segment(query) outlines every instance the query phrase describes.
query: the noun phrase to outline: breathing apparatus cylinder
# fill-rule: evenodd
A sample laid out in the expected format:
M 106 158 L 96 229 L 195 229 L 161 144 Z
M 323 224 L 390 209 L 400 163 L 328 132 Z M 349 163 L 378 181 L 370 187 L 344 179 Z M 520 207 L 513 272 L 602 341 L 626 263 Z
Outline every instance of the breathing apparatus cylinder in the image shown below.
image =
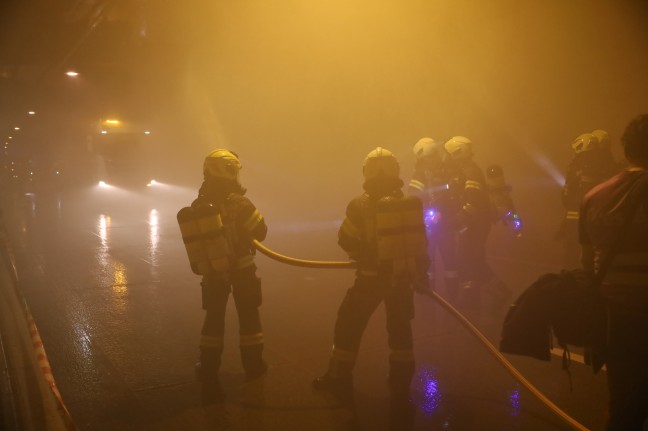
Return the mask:
M 229 267 L 229 258 L 231 254 L 231 249 L 225 235 L 225 231 L 218 207 L 210 203 L 195 206 L 182 208 L 177 214 L 177 218 L 185 247 L 192 271 L 196 274 L 201 275 L 226 271 Z
M 183 241 L 192 271 L 198 275 L 206 274 L 210 269 L 210 263 L 205 249 L 205 245 L 201 238 L 201 234 L 199 226 L 195 218 L 194 210 L 190 207 L 183 207 L 177 214 L 177 219 L 180 229 Z
M 410 196 L 404 198 L 396 197 L 383 197 L 376 204 L 376 232 L 378 259 L 382 261 L 391 261 L 393 265 L 393 272 L 395 276 L 408 276 L 415 277 L 417 272 L 416 263 L 418 257 L 427 256 L 427 240 L 421 200 L 416 197 Z

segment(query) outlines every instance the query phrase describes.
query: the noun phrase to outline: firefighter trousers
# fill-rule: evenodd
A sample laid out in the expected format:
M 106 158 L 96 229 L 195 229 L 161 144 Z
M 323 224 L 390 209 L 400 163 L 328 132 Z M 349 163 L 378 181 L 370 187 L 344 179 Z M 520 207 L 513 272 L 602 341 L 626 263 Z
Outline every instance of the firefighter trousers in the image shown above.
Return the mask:
M 241 357 L 244 369 L 248 375 L 255 375 L 265 372 L 266 365 L 262 358 L 263 346 L 263 334 L 259 310 L 262 300 L 260 279 L 256 275 L 256 268 L 253 266 L 248 268 L 229 272 L 225 274 L 205 275 L 201 283 L 202 289 L 202 305 L 206 313 L 201 332 L 200 349 L 200 362 L 205 376 L 216 376 L 220 365 L 220 359 L 224 344 L 225 317 L 227 303 L 231 292 L 234 299 L 238 317 L 239 327 Z
M 392 396 L 406 397 L 409 392 L 409 387 L 414 371 L 413 340 L 411 326 L 411 320 L 414 314 L 413 293 L 408 285 L 395 286 L 390 277 L 383 277 L 358 275 L 353 286 L 349 289 L 339 308 L 334 329 L 334 344 L 331 362 L 331 370 L 333 374 L 337 374 L 336 378 L 351 378 L 351 372 L 355 363 L 362 335 L 371 316 L 382 301 L 385 305 L 388 340 L 390 351 L 390 371 L 389 380 Z

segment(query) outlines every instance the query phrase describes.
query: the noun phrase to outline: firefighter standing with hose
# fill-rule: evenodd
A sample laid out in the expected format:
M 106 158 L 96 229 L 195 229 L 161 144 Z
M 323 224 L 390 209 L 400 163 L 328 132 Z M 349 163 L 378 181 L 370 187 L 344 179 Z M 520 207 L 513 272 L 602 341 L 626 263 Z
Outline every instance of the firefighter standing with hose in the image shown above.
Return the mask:
M 428 288 L 427 270 L 429 265 L 421 201 L 415 196 L 405 197 L 401 190 L 403 183 L 399 176 L 399 164 L 393 153 L 379 146 L 369 153 L 364 162 L 363 169 L 365 192 L 351 201 L 347 207 L 346 215 L 338 234 L 338 243 L 357 264 L 355 283 L 348 291 L 340 306 L 334 328 L 334 342 L 328 370 L 325 374 L 313 381 L 314 389 L 332 392 L 343 404 L 353 404 L 353 371 L 362 335 L 370 317 L 381 302 L 385 303 L 387 319 L 388 343 L 391 350 L 389 361 L 389 379 L 391 414 L 390 419 L 394 426 L 402 426 L 413 419 L 414 408 L 409 401 L 410 384 L 415 370 L 411 321 L 414 312 L 413 289 L 424 293 Z
M 236 154 L 225 149 L 218 149 L 211 152 L 205 159 L 203 167 L 204 181 L 191 207 L 183 208 L 178 214 L 178 220 L 193 272 L 202 276 L 202 307 L 206 312 L 200 340 L 200 361 L 196 366 L 196 374 L 202 385 L 202 401 L 205 405 L 223 401 L 224 395 L 218 376 L 222 355 L 226 305 L 231 292 L 238 312 L 241 360 L 248 380 L 265 375 L 267 366 L 262 356 L 263 348 L 263 335 L 259 311 L 261 303 L 261 283 L 256 273 L 254 240 L 261 241 L 266 237 L 267 227 L 262 216 L 251 201 L 245 195 L 246 189 L 239 183 L 240 160 Z

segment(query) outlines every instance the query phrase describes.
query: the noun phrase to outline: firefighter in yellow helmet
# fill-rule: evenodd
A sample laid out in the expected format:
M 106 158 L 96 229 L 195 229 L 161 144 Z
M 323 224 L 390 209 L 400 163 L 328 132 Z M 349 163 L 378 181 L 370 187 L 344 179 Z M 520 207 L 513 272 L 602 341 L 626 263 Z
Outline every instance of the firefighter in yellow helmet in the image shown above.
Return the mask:
M 202 384 L 202 402 L 206 404 L 222 401 L 224 397 L 218 378 L 223 342 L 226 306 L 231 292 L 235 303 L 239 319 L 240 349 L 242 363 L 248 379 L 253 379 L 264 375 L 268 367 L 262 357 L 263 345 L 263 335 L 259 311 L 262 300 L 260 279 L 256 276 L 256 267 L 254 262 L 255 250 L 252 243 L 254 239 L 261 241 L 266 238 L 267 228 L 264 219 L 251 201 L 245 196 L 246 190 L 239 182 L 240 160 L 236 154 L 226 149 L 213 150 L 205 159 L 203 167 L 204 181 L 190 209 L 198 217 L 197 221 L 202 230 L 203 238 L 201 243 L 204 247 L 202 261 L 200 254 L 192 262 L 192 269 L 202 276 L 202 307 L 206 312 L 200 340 L 200 361 L 196 366 L 197 375 Z M 211 226 L 212 232 L 205 232 Z M 183 240 L 188 240 L 183 233 Z
M 354 284 L 348 291 L 340 306 L 334 328 L 334 342 L 328 370 L 324 375 L 313 380 L 314 389 L 330 391 L 343 403 L 352 403 L 353 371 L 362 335 L 369 319 L 381 302 L 385 303 L 387 318 L 388 344 L 391 350 L 389 361 L 389 384 L 391 396 L 391 419 L 393 423 L 411 420 L 413 411 L 409 402 L 409 389 L 414 370 L 413 340 L 410 320 L 413 316 L 413 290 L 425 292 L 428 288 L 427 270 L 429 266 L 421 200 L 414 196 L 405 197 L 401 190 L 403 183 L 399 176 L 399 164 L 393 153 L 379 146 L 368 154 L 363 164 L 364 192 L 349 203 L 346 210 L 346 216 L 339 230 L 338 243 L 358 265 Z
M 429 245 L 430 269 L 429 267 L 430 283 L 433 288 L 437 287 L 436 260 L 438 253 L 443 265 L 443 282 L 446 294 L 451 299 L 456 297 L 458 289 L 458 265 L 456 245 L 456 220 L 455 216 L 459 210 L 459 201 L 450 189 L 451 173 L 448 163 L 448 155 L 442 143 L 428 137 L 418 139 L 412 150 L 416 158 L 414 173 L 408 185 L 408 192 L 421 198 L 424 209 L 424 217 Z
M 466 306 L 466 311 L 480 313 L 483 292 L 492 295 L 494 306 L 502 305 L 509 295 L 508 289 L 504 284 L 495 274 L 489 265 L 486 258 L 486 242 L 491 229 L 493 218 L 492 208 L 486 181 L 483 171 L 473 160 L 473 143 L 469 138 L 462 136 L 454 136 L 443 145 L 450 156 L 449 162 L 452 167 L 453 179 L 450 186 L 453 191 L 460 196 L 460 209 L 457 215 L 458 237 L 458 250 L 461 284 L 461 296 L 459 300 L 462 306 Z
M 614 175 L 618 169 L 609 149 L 609 138 L 603 130 L 597 130 L 591 133 L 585 133 L 577 136 L 571 144 L 573 155 L 566 171 L 565 180 L 562 190 L 562 201 L 565 212 L 556 238 L 563 242 L 563 266 L 567 269 L 580 268 L 580 245 L 578 239 L 578 226 L 580 215 L 580 204 L 582 199 L 590 189 Z

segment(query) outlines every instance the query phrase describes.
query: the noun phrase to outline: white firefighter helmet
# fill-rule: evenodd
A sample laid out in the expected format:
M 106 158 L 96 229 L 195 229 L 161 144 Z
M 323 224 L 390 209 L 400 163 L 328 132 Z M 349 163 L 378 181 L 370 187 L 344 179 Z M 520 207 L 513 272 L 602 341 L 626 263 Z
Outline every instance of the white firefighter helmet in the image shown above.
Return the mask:
M 454 136 L 443 145 L 445 149 L 452 159 L 465 159 L 469 158 L 473 155 L 472 148 L 472 142 L 469 138 L 462 136 Z
M 595 136 L 597 138 L 599 146 L 602 148 L 609 148 L 610 144 L 611 144 L 610 139 L 608 134 L 605 130 L 599 129 L 595 130 L 590 133 Z
M 366 180 L 374 178 L 383 175 L 389 177 L 399 178 L 400 169 L 398 161 L 392 152 L 381 147 L 377 147 L 368 154 L 365 159 L 363 165 L 363 175 Z
M 239 171 L 243 168 L 236 154 L 226 149 L 216 149 L 206 156 L 203 167 L 204 174 L 209 176 L 234 180 L 238 180 Z
M 571 146 L 574 152 L 578 154 L 592 150 L 598 147 L 599 143 L 595 135 L 591 133 L 585 133 L 580 135 L 572 142 Z
M 438 157 L 442 159 L 444 155 L 445 151 L 440 143 L 436 142 L 433 138 L 428 137 L 424 137 L 417 141 L 413 148 L 413 152 L 417 160 L 426 157 L 431 156 Z

